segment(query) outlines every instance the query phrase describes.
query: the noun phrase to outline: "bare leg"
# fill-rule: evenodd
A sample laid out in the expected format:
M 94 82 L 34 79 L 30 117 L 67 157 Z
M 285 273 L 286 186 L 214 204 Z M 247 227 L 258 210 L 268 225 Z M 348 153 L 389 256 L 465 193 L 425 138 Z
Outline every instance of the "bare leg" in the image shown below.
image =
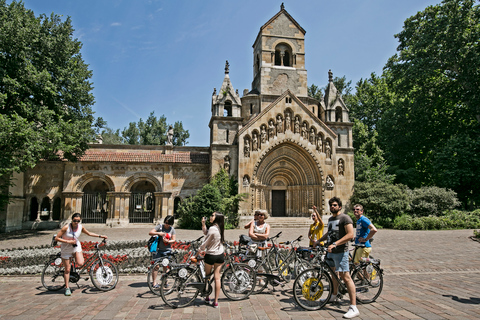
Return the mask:
M 349 272 L 339 272 L 340 276 L 344 282 L 347 288 L 351 305 L 356 305 L 356 292 L 355 285 L 351 277 Z
M 69 288 L 69 281 L 71 268 L 70 259 L 63 259 L 62 257 L 62 262 L 64 266 L 64 275 L 65 287 L 68 288 Z
M 220 273 L 223 263 L 215 263 L 214 266 L 215 287 L 215 299 L 214 303 L 217 304 L 218 304 L 219 292 L 220 294 L 221 286 L 221 280 Z

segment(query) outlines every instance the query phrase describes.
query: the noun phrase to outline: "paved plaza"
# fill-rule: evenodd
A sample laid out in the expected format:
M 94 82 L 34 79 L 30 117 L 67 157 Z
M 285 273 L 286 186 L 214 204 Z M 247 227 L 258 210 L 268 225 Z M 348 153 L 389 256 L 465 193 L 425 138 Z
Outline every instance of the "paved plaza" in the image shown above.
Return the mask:
M 355 319 L 480 319 L 480 243 L 468 238 L 473 234 L 473 230 L 433 231 L 413 231 L 379 230 L 375 238 L 373 255 L 381 259 L 384 272 L 384 290 L 375 303 L 358 306 L 361 315 Z M 274 292 L 269 291 L 238 302 L 228 301 L 221 292 L 218 309 L 205 305 L 198 297 L 191 307 L 172 309 L 165 306 L 160 298 L 150 293 L 146 281 L 146 275 L 121 275 L 118 287 L 109 292 L 98 292 L 89 281 L 82 280 L 78 289 L 74 284 L 72 297 L 64 297 L 63 292 L 47 292 L 41 285 L 40 276 L 0 277 L 0 289 L 2 300 L 0 307 L 0 319 L 296 319 L 340 319 L 348 308 L 348 300 L 344 300 L 339 304 L 330 304 L 320 311 L 305 311 L 296 305 L 291 290 L 291 284 Z M 12 236 L 1 235 L 0 249 L 49 243 L 53 230 L 35 233 Z M 93 225 L 87 225 L 88 229 L 96 233 L 108 234 L 112 240 L 129 239 L 147 239 L 151 225 L 131 227 L 121 229 L 103 228 Z M 177 230 L 177 239 L 193 239 L 200 235 L 201 231 Z M 284 229 L 281 239 L 290 241 L 300 234 L 297 229 Z M 230 230 L 225 232 L 227 240 L 236 240 L 244 230 Z M 80 240 L 88 240 L 84 234 Z M 281 230 L 274 229 L 272 235 Z M 300 230 L 306 236 L 307 230 Z

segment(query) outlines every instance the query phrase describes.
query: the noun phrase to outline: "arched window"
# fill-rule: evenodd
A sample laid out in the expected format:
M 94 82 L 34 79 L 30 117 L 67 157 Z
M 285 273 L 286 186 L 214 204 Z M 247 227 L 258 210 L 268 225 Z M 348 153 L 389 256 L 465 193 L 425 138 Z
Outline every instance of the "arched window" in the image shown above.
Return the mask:
M 292 60 L 292 52 L 291 47 L 285 44 L 280 44 L 276 46 L 275 51 L 275 65 L 280 66 L 288 66 L 288 67 L 293 65 Z
M 260 69 L 260 62 L 259 55 L 256 56 L 255 67 L 255 72 L 258 73 Z
M 232 102 L 230 101 L 226 101 L 224 107 L 224 116 L 232 116 Z
M 61 214 L 61 199 L 60 197 L 56 197 L 54 200 L 53 204 L 53 208 L 52 219 L 55 220 L 60 220 Z

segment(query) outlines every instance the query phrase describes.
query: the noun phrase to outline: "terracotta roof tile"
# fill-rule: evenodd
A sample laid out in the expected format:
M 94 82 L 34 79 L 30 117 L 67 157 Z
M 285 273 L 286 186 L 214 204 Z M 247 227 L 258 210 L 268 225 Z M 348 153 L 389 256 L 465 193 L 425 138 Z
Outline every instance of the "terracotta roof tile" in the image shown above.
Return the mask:
M 184 153 L 163 154 L 159 152 L 151 151 L 127 151 L 129 152 L 117 151 L 119 152 L 93 149 L 88 149 L 85 154 L 78 160 L 84 162 L 137 162 L 160 163 L 184 163 L 205 164 L 209 164 L 209 154 L 184 152 Z

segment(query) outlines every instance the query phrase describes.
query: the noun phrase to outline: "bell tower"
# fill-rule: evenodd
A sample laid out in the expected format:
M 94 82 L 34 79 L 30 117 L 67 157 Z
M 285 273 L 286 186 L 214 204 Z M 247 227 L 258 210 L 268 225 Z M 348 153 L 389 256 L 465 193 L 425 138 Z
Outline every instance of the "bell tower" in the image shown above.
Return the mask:
M 305 68 L 305 47 L 304 43 L 306 31 L 301 27 L 285 9 L 282 2 L 280 11 L 261 27 L 253 46 L 254 60 L 254 79 L 252 83 L 252 91 L 257 92 L 262 95 L 280 95 L 288 89 L 297 96 L 302 97 L 308 96 L 307 87 L 307 72 Z

